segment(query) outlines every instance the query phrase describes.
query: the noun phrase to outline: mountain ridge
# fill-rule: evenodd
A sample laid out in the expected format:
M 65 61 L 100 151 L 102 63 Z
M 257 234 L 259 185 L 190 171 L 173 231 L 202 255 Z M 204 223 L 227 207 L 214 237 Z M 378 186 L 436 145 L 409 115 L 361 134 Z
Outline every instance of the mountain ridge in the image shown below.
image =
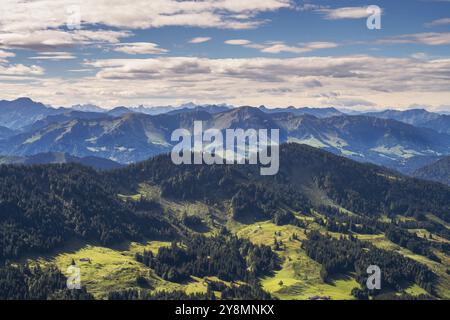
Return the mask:
M 284 112 L 268 113 L 253 107 L 246 106 L 217 113 L 210 113 L 202 109 L 193 109 L 183 112 L 161 114 L 155 116 L 138 113 L 126 113 L 116 117 L 99 113 L 84 113 L 70 112 L 48 117 L 33 124 L 35 129 L 9 138 L 0 142 L 0 149 L 6 155 L 24 156 L 44 152 L 66 152 L 78 157 L 97 156 L 124 163 L 140 161 L 160 153 L 169 152 L 174 144 L 170 139 L 172 132 L 179 128 L 192 130 L 194 121 L 203 121 L 203 129 L 215 128 L 221 130 L 238 128 L 243 129 L 280 129 L 281 142 L 288 141 L 309 144 L 361 161 L 372 162 L 395 168 L 401 168 L 401 162 L 416 156 L 438 156 L 450 153 L 450 139 L 448 135 L 438 133 L 430 129 L 417 127 L 394 120 L 377 118 L 368 116 L 352 116 L 344 115 L 325 118 L 319 118 L 312 115 L 296 115 Z
M 73 163 L 77 163 L 82 165 L 87 166 L 100 170 L 108 170 L 120 168 L 123 166 L 118 163 L 104 158 L 94 157 L 84 157 L 82 158 L 73 156 L 66 153 L 50 152 L 46 153 L 37 154 L 25 157 L 13 156 L 0 156 L 0 164 L 28 165 L 58 164 Z
M 435 162 L 420 168 L 414 171 L 412 175 L 418 178 L 442 183 L 450 186 L 450 157 L 448 156 Z

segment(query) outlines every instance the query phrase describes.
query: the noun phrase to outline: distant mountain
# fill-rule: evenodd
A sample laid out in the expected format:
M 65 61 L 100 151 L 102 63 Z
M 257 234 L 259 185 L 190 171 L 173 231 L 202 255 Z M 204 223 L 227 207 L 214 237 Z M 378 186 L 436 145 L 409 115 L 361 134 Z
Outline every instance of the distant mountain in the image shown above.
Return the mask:
M 450 134 L 450 115 L 442 115 L 438 118 L 433 120 L 431 120 L 423 125 L 421 126 L 426 127 L 435 130 L 439 132 Z
M 89 120 L 94 119 L 99 119 L 106 118 L 110 117 L 109 114 L 94 112 L 88 112 L 67 110 L 67 111 L 55 115 L 51 115 L 37 121 L 30 125 L 21 128 L 21 132 L 33 132 L 39 130 L 48 126 L 52 124 L 64 123 L 72 120 L 81 119 Z
M 87 112 L 105 112 L 109 110 L 97 106 L 92 104 L 82 104 L 84 105 L 77 104 L 79 105 L 74 105 L 69 108 L 76 111 Z
M 64 152 L 79 157 L 93 156 L 105 158 L 123 163 L 143 160 L 153 155 L 169 151 L 171 146 L 167 144 L 169 132 L 157 118 L 148 115 L 131 113 L 118 118 L 109 117 L 94 119 L 75 119 L 60 123 L 52 123 L 45 127 L 37 130 L 20 134 L 6 140 L 0 141 L 0 150 L 2 154 L 25 156 L 41 153 L 52 152 Z
M 202 106 L 196 106 L 192 108 L 186 108 L 178 109 L 168 112 L 168 114 L 174 114 L 192 112 L 192 111 L 207 112 L 212 114 L 224 112 L 230 110 L 231 108 L 227 106 L 223 105 L 204 105 Z
M 404 111 L 392 110 L 387 110 L 379 112 L 373 112 L 367 113 L 364 115 L 372 116 L 385 119 L 391 119 L 399 121 L 410 124 L 416 126 L 422 127 L 429 128 L 441 133 L 445 133 L 450 134 L 450 115 L 435 113 L 422 109 L 413 109 Z
M 27 165 L 50 164 L 77 163 L 97 169 L 102 170 L 107 170 L 120 168 L 123 166 L 116 162 L 107 159 L 96 157 L 83 157 L 83 158 L 72 156 L 66 153 L 54 152 L 47 153 L 42 153 L 30 156 L 23 157 L 17 156 L 0 156 L 0 164 L 22 164 Z
M 171 106 L 160 106 L 150 107 L 142 106 L 143 105 L 136 107 L 129 107 L 128 109 L 133 112 L 140 113 L 142 113 L 150 115 L 157 115 L 166 113 L 179 109 L 179 108 Z
M 126 107 L 122 107 L 124 106 L 120 107 L 117 107 L 113 109 L 108 111 L 107 114 L 113 116 L 117 116 L 115 117 L 121 116 L 125 114 L 134 112 L 136 112 Z
M 220 130 L 227 129 L 279 129 L 279 123 L 275 122 L 272 115 L 267 114 L 256 108 L 248 106 L 237 108 L 229 111 L 215 114 L 207 126 L 209 128 L 216 128 Z M 280 133 L 284 141 L 287 137 L 284 131 Z
M 216 105 L 198 105 L 194 103 L 190 102 L 190 103 L 183 104 L 179 106 L 167 106 L 147 107 L 141 106 L 128 108 L 131 112 L 135 112 L 147 114 L 152 115 L 157 115 L 169 113 L 184 113 L 192 111 L 192 110 L 203 111 L 211 113 L 217 113 L 221 112 L 226 111 L 234 107 L 229 105 L 224 104 Z
M 319 118 L 326 118 L 328 117 L 344 115 L 344 113 L 340 111 L 335 108 L 310 108 L 306 107 L 302 108 L 296 108 L 292 106 L 285 108 L 278 108 L 270 109 L 260 105 L 259 109 L 266 113 L 291 113 L 295 115 L 311 115 L 315 116 Z
M 402 162 L 416 156 L 437 156 L 450 153 L 450 137 L 425 128 L 419 128 L 394 120 L 382 119 L 366 116 L 343 116 L 320 119 L 312 116 L 295 116 L 284 114 L 274 115 L 274 120 L 287 131 L 289 141 L 306 144 L 317 147 L 364 162 L 370 162 L 398 169 L 402 166 Z
M 396 163 L 390 164 L 390 167 L 405 174 L 412 176 L 415 171 L 423 167 L 433 163 L 443 158 L 445 156 L 433 155 L 420 155 L 418 156 L 414 156 L 409 158 L 401 159 Z
M 58 114 L 65 111 L 61 109 L 55 109 L 47 107 L 41 103 L 35 102 L 28 98 L 21 98 L 11 101 L 4 100 L 0 101 L 0 125 L 14 130 L 27 126 L 50 115 Z
M 317 147 L 364 162 L 370 162 L 400 169 L 413 157 L 434 157 L 450 154 L 450 137 L 425 128 L 419 128 L 398 121 L 367 116 L 339 116 L 320 118 L 310 115 L 295 115 L 291 113 L 266 113 L 257 108 L 242 107 L 218 113 L 211 113 L 198 108 L 183 112 L 168 113 L 154 116 L 138 113 L 128 113 L 118 117 L 103 117 L 93 114 L 85 118 L 68 118 L 68 121 L 50 123 L 43 127 L 0 141 L 0 150 L 3 154 L 23 156 L 46 152 L 65 152 L 78 157 L 97 156 L 124 163 L 144 160 L 151 156 L 170 151 L 174 143 L 170 141 L 171 133 L 178 128 L 192 129 L 194 121 L 199 120 L 203 121 L 204 129 L 215 128 L 222 130 L 230 128 L 255 129 L 280 129 L 280 142 L 289 141 Z
M 0 140 L 8 138 L 16 134 L 16 131 L 10 129 L 6 127 L 0 126 Z
M 420 126 L 432 120 L 438 119 L 441 115 L 436 113 L 429 112 L 424 109 L 411 109 L 406 111 L 396 110 L 386 110 L 378 112 L 369 112 L 364 115 L 372 116 L 385 119 L 392 119 L 403 122 L 413 125 Z
M 428 180 L 439 182 L 445 184 L 450 185 L 450 157 L 446 157 L 433 163 L 418 169 L 413 174 L 415 177 L 423 179 Z

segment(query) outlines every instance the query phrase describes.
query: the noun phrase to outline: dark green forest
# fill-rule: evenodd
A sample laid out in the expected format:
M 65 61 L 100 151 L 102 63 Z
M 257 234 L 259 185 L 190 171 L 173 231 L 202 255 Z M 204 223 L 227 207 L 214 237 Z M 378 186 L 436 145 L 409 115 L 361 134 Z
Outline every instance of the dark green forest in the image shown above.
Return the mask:
M 52 267 L 48 268 L 21 266 L 5 266 L 0 268 L 0 300 L 92 300 L 93 296 L 86 292 L 85 287 L 78 290 L 68 290 L 66 284 L 67 278 L 57 269 Z
M 383 270 L 381 282 L 393 289 L 398 290 L 402 289 L 401 284 L 415 282 L 432 295 L 434 292 L 434 282 L 437 276 L 425 266 L 411 259 L 403 257 L 399 254 L 390 251 L 379 249 L 368 243 L 358 240 L 352 236 L 335 239 L 329 236 L 323 235 L 319 232 L 313 231 L 308 234 L 308 239 L 302 245 L 308 255 L 313 259 L 322 264 L 321 277 L 326 282 L 332 275 L 350 272 L 355 272 L 357 281 L 364 287 L 367 280 L 367 267 L 371 265 L 377 265 Z
M 177 282 L 188 281 L 191 275 L 200 277 L 211 276 L 216 276 L 221 279 L 227 281 L 237 281 L 241 280 L 247 282 L 255 281 L 260 277 L 270 274 L 279 267 L 279 262 L 276 254 L 267 246 L 259 246 L 253 245 L 250 241 L 228 234 L 223 234 L 213 237 L 196 236 L 181 244 L 173 243 L 171 247 L 167 248 L 160 248 L 156 256 L 150 252 L 146 252 L 136 255 L 136 259 L 146 265 L 152 268 L 158 275 L 167 280 Z
M 153 210 L 146 210 L 141 214 L 137 204 L 131 205 L 119 200 L 114 187 L 104 176 L 89 168 L 73 164 L 66 165 L 47 165 L 27 167 L 23 166 L 0 166 L 0 241 L 1 245 L 0 260 L 19 257 L 28 252 L 46 252 L 74 238 L 98 241 L 103 244 L 112 244 L 126 239 L 130 240 L 134 239 L 138 240 L 144 237 L 172 237 L 175 233 L 172 226 L 161 218 L 161 212 Z
M 364 216 L 371 216 L 385 214 L 393 216 L 400 214 L 408 216 L 417 216 L 430 212 L 434 213 L 445 221 L 450 222 L 450 187 L 404 176 L 393 171 L 369 164 L 362 164 L 306 145 L 290 144 L 283 144 L 280 149 L 280 172 L 275 176 L 259 176 L 259 167 L 248 165 L 211 166 L 193 165 L 175 165 L 168 159 L 169 155 L 161 155 L 147 161 L 114 171 L 110 176 L 118 182 L 136 188 L 139 182 L 150 182 L 161 186 L 163 196 L 176 199 L 189 200 L 202 200 L 208 203 L 219 203 L 224 200 L 234 200 L 236 217 L 257 209 L 267 216 L 273 215 L 273 210 L 282 206 L 287 206 L 300 211 L 307 211 L 313 206 L 307 194 L 302 191 L 302 187 L 312 184 L 323 190 L 334 202 L 351 211 Z

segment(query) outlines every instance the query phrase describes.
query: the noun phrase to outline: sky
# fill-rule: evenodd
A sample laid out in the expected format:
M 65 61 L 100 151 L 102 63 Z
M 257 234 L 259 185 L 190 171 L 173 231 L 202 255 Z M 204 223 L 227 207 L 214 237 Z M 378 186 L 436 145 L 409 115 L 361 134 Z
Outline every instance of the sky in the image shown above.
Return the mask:
M 450 111 L 450 0 L 203 0 L 95 0 L 2 0 L 0 15 L 0 99 L 10 100 L 25 96 L 52 106 L 69 106 L 77 104 L 94 104 L 102 107 L 179 105 L 187 102 L 278 107 L 337 107 L 357 110 L 426 108 L 437 111 Z M 379 13 L 380 29 L 373 27 L 378 18 Z

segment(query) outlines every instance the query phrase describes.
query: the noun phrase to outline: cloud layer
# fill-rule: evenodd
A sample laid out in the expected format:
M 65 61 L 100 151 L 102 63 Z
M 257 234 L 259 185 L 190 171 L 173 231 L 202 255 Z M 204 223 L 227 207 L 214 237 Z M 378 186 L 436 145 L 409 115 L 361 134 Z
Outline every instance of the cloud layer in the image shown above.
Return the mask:
M 114 51 L 125 53 L 133 55 L 142 54 L 150 54 L 154 55 L 159 54 L 164 54 L 168 52 L 168 50 L 159 47 L 159 45 L 154 43 L 136 42 L 134 43 L 122 43 L 118 45 L 114 49 Z
M 103 59 L 84 62 L 86 69 L 95 68 L 96 76 L 73 80 L 57 79 L 35 79 L 32 87 L 27 83 L 2 84 L 2 92 L 7 96 L 14 96 L 27 91 L 33 98 L 59 105 L 65 105 L 75 102 L 90 102 L 109 107 L 124 104 L 145 104 L 149 101 L 162 104 L 192 100 L 203 103 L 222 101 L 234 104 L 250 104 L 257 105 L 261 103 L 261 95 L 265 93 L 264 103 L 273 106 L 301 105 L 324 106 L 386 107 L 390 106 L 405 107 L 414 104 L 446 105 L 449 99 L 450 59 L 420 60 L 412 58 L 386 58 L 364 55 L 340 57 L 304 57 L 287 59 L 269 58 L 223 59 L 213 59 L 190 57 L 158 57 L 147 59 Z M 39 73 L 43 71 L 36 67 L 31 70 L 18 66 L 14 69 L 6 70 L 0 69 L 0 74 Z

